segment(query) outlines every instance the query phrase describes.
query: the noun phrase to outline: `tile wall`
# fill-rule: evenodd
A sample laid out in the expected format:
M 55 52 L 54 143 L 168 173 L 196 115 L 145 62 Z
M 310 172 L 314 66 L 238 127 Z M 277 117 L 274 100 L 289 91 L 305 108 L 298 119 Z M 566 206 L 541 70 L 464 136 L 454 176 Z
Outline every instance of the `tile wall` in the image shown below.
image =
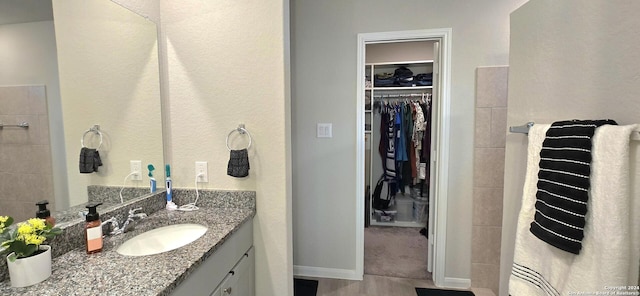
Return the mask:
M 472 272 L 471 277 L 472 287 L 485 288 L 491 289 L 497 296 L 499 288 L 499 278 L 501 238 L 505 148 L 507 128 L 507 92 L 508 70 L 507 66 L 499 67 L 481 67 L 476 70 L 476 97 L 475 120 L 473 205 L 472 230 Z
M 52 170 L 49 137 L 49 126 L 45 86 L 0 86 L 0 121 L 5 125 L 11 125 L 23 122 L 29 122 L 29 128 L 5 127 L 0 129 L 0 215 L 11 215 L 18 222 L 35 216 L 37 208 L 35 203 L 46 198 L 51 203 L 49 208 L 53 208 L 54 199 L 53 192 Z

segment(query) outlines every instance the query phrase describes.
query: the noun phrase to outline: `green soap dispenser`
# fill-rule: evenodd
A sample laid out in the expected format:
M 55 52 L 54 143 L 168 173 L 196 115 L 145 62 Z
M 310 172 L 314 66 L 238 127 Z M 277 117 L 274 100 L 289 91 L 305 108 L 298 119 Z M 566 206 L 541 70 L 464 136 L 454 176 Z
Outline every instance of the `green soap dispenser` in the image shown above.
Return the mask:
M 85 229 L 85 233 L 86 253 L 91 254 L 101 252 L 103 247 L 103 236 L 100 218 L 96 208 L 103 203 L 90 203 L 85 206 L 89 211 L 86 217 Z

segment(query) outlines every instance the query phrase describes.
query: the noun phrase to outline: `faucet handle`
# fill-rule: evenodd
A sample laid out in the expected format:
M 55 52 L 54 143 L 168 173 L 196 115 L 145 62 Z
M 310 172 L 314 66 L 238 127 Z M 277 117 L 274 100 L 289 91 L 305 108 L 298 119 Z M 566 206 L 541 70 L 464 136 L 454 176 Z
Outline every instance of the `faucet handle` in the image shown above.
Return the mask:
M 130 216 L 135 214 L 136 211 L 140 211 L 142 210 L 141 206 L 140 208 L 136 208 L 132 209 L 129 210 L 129 214 Z
M 116 218 L 114 217 L 109 218 L 111 219 L 106 220 L 101 223 L 101 226 L 103 226 L 106 224 L 110 223 L 112 227 L 110 234 L 113 235 L 121 233 L 121 229 L 119 228 L 119 224 Z

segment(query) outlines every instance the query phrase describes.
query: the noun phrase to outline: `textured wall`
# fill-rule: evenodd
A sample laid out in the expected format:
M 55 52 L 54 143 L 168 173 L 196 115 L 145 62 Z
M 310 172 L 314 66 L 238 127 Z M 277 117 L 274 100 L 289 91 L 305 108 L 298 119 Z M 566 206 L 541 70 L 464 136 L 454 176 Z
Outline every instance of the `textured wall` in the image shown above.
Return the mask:
M 160 10 L 160 5 L 159 1 L 133 0 L 110 0 L 144 17 L 157 24 L 161 22 L 160 17 L 161 19 Z
M 86 185 L 121 185 L 130 171 L 129 160 L 142 160 L 144 173 L 147 163 L 153 163 L 159 170 L 162 166 L 162 126 L 160 116 L 159 72 L 156 36 L 156 26 L 151 22 L 110 1 L 63 0 L 53 2 L 60 78 L 60 91 L 62 99 L 70 200 L 71 205 L 86 201 Z M 85 131 L 95 124 L 99 124 L 103 133 L 103 145 L 100 151 L 103 163 L 97 174 L 79 174 L 78 161 L 81 147 L 80 140 Z M 128 181 L 127 186 L 149 186 L 145 176 L 142 181 Z M 85 145 L 92 147 L 97 147 L 97 139 L 87 135 Z
M 368 1 L 334 1 L 292 1 L 292 122 L 294 189 L 295 265 L 349 272 L 356 269 L 355 223 L 353 218 L 356 212 L 356 194 L 356 155 L 356 133 L 357 33 L 442 28 L 452 28 L 450 141 L 449 166 L 447 251 L 445 277 L 457 279 L 469 279 L 471 275 L 471 250 L 474 112 L 475 68 L 482 65 L 505 65 L 508 60 L 508 26 L 509 14 L 526 0 L 460 1 L 422 1 L 414 0 L 398 2 L 382 0 Z M 333 139 L 315 139 L 315 130 L 317 122 L 333 122 Z
M 620 124 L 639 123 L 640 93 L 638 73 L 640 66 L 640 40 L 637 33 L 640 29 L 640 20 L 635 12 L 640 11 L 640 2 L 631 0 L 601 1 L 570 1 L 532 0 L 511 15 L 511 34 L 508 107 L 507 121 L 509 126 L 522 124 L 527 122 L 550 123 L 557 120 L 575 119 L 608 118 L 614 119 Z M 505 174 L 503 228 L 502 238 L 500 295 L 507 295 L 508 279 L 513 261 L 513 250 L 517 217 L 520 207 L 526 165 L 527 137 L 521 134 L 508 134 L 505 157 Z M 638 140 L 632 143 L 632 156 L 638 159 Z M 637 201 L 638 169 L 631 174 L 636 178 L 634 195 Z
M 255 190 L 257 194 L 257 214 L 254 221 L 254 242 L 256 253 L 256 295 L 292 295 L 291 224 L 288 127 L 287 57 L 288 41 L 285 31 L 287 23 L 288 1 L 176 1 L 162 1 L 161 8 L 162 30 L 167 42 L 169 106 L 172 172 L 175 186 L 193 188 L 195 175 L 195 161 L 208 161 L 209 183 L 199 183 L 200 188 Z M 226 136 L 242 122 L 254 138 L 249 153 L 251 169 L 247 178 L 235 178 L 225 175 L 229 153 L 225 144 Z M 229 142 L 233 149 L 246 146 L 248 139 L 235 133 Z

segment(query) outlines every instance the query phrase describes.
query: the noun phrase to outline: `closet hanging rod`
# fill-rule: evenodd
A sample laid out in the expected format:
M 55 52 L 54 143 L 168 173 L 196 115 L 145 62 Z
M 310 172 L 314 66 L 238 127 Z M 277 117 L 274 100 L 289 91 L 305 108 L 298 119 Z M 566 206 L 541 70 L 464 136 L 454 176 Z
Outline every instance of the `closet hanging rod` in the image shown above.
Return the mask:
M 534 124 L 534 122 L 529 122 L 525 124 L 520 126 L 510 126 L 509 128 L 509 132 L 514 133 L 519 133 L 528 134 L 528 133 L 530 129 Z M 632 133 L 631 138 L 631 140 L 640 140 L 640 131 L 636 130 Z
M 418 94 L 414 93 L 415 94 L 398 94 L 380 95 L 374 95 L 373 98 L 397 98 L 416 97 L 424 97 L 422 96 L 428 97 L 432 95 L 428 93 L 422 93 Z

